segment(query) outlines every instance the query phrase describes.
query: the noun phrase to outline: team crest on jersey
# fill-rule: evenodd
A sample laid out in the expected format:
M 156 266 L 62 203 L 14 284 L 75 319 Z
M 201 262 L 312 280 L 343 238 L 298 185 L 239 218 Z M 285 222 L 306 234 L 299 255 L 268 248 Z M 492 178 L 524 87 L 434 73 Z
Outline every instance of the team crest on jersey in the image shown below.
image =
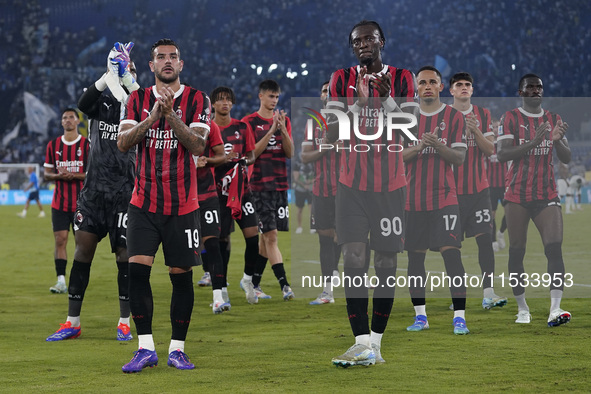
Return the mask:
M 176 111 L 176 113 L 181 119 L 183 115 L 183 113 L 182 111 L 179 107 Z
M 80 147 L 79 147 L 76 153 L 77 153 L 77 155 L 79 158 L 82 154 L 82 151 Z
M 446 128 L 446 123 L 443 121 L 441 121 L 439 125 L 439 129 L 442 131 L 444 131 Z
M 234 136 L 235 134 L 236 139 L 239 139 L 240 138 L 240 134 L 239 131 L 235 131 Z

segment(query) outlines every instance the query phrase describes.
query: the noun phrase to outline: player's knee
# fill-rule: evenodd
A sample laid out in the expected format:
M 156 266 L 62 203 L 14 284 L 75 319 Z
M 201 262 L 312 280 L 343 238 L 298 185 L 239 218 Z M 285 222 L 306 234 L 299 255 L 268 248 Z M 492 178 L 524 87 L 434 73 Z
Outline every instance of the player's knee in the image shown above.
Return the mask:
M 367 245 L 363 243 L 351 243 L 343 245 L 343 260 L 346 267 L 351 268 L 365 268 L 365 249 Z
M 375 253 L 374 262 L 375 268 L 383 268 L 381 269 L 390 268 L 394 268 L 396 265 L 396 253 L 392 252 L 382 252 L 376 251 Z
M 275 244 L 277 243 L 277 232 L 275 231 L 271 231 L 263 234 L 263 239 L 266 245 Z

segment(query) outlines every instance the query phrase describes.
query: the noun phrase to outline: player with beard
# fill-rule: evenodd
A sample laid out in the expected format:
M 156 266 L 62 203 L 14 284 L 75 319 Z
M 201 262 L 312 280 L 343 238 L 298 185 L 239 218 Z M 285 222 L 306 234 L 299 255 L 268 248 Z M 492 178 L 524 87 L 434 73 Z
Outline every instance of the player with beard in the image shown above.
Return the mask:
M 67 288 L 65 278 L 67 259 L 67 245 L 69 228 L 74 225 L 74 214 L 78 197 L 86 175 L 89 144 L 86 138 L 78 133 L 78 125 L 80 121 L 76 109 L 68 108 L 62 112 L 61 123 L 63 130 L 63 135 L 49 142 L 46 149 L 46 157 L 44 165 L 44 180 L 56 182 L 52 202 L 52 222 L 55 244 L 54 259 L 57 278 L 57 283 L 49 289 L 53 293 L 67 293 Z
M 386 41 L 381 27 L 374 21 L 363 20 L 353 27 L 349 36 L 349 44 L 359 62 L 358 66 L 337 70 L 331 76 L 327 108 L 347 112 L 349 123 L 356 123 L 347 130 L 343 130 L 347 138 L 340 137 L 340 124 L 329 119 L 328 140 L 333 143 L 339 138 L 344 139 L 342 148 L 337 149 L 340 155 L 340 170 L 336 194 L 336 230 L 338 243 L 342 245 L 348 318 L 356 342 L 344 353 L 332 359 L 332 363 L 338 366 L 363 365 L 385 362 L 381 355 L 381 339 L 387 325 L 394 298 L 394 287 L 387 282 L 396 276 L 397 254 L 403 251 L 406 190 L 406 180 L 401 151 L 402 137 L 399 131 L 392 132 L 390 139 L 385 131 L 379 129 L 378 117 L 385 113 L 398 112 L 402 109 L 412 112 L 416 109 L 416 92 L 413 74 L 408 70 L 387 65 L 382 62 L 382 50 Z M 370 248 L 375 251 L 375 271 L 381 285 L 374 289 L 371 328 L 370 332 L 368 312 L 368 288 L 364 285 L 358 286 L 368 272 L 369 260 L 366 251 Z M 358 146 L 367 147 L 369 142 L 374 146 L 370 149 L 357 149 Z
M 463 165 L 467 146 L 464 133 L 465 123 L 462 113 L 440 101 L 440 93 L 444 88 L 439 70 L 431 66 L 423 66 L 417 74 L 417 82 L 420 101 L 420 116 L 418 120 L 418 139 L 403 151 L 404 160 L 407 166 L 408 190 L 408 197 L 406 205 L 407 217 L 407 231 L 405 248 L 408 252 L 408 267 L 409 289 L 415 311 L 415 322 L 406 329 L 410 331 L 421 331 L 429 328 L 426 311 L 426 282 L 425 259 L 427 250 L 439 251 L 444 261 L 447 276 L 451 277 L 450 290 L 454 308 L 453 331 L 456 335 L 468 334 L 465 318 L 466 286 L 463 280 L 465 273 L 461 258 L 461 237 L 462 233 L 453 167 Z
M 179 75 L 184 66 L 177 43 L 169 39 L 161 39 L 152 46 L 149 66 L 155 77 L 155 85 L 137 90 L 130 95 L 118 136 L 118 148 L 125 152 L 137 145 L 135 183 L 128 211 L 128 231 L 129 281 L 130 305 L 139 341 L 139 348 L 130 362 L 122 366 L 123 373 L 140 372 L 143 368 L 157 365 L 158 359 L 152 334 L 153 301 L 150 279 L 151 270 L 158 247 L 161 243 L 172 286 L 172 295 L 170 303 L 170 314 L 172 333 L 169 349 L 168 365 L 180 369 L 191 369 L 195 368 L 184 352 L 184 347 L 194 303 L 192 267 L 199 264 L 198 250 L 200 243 L 200 232 L 197 189 L 197 170 L 193 158 L 203 153 L 210 128 L 210 101 L 205 93 L 180 83 Z
M 552 279 L 550 286 L 550 311 L 547 323 L 549 327 L 557 326 L 570 322 L 571 314 L 561 308 L 564 284 L 568 278 L 565 274 L 565 268 L 562 253 L 563 229 L 563 216 L 554 178 L 553 157 L 553 150 L 561 162 L 567 164 L 571 159 L 571 152 L 565 136 L 569 125 L 562 121 L 561 117 L 542 108 L 542 100 L 544 89 L 541 78 L 534 74 L 526 74 L 520 79 L 518 93 L 522 100 L 522 106 L 505 113 L 501 120 L 498 139 L 498 159 L 502 162 L 513 160 L 508 170 L 505 212 L 509 234 L 509 269 L 510 277 L 520 278 L 512 288 L 518 307 L 516 323 L 531 323 L 531 315 L 525 297 L 524 262 L 528 225 L 531 218 L 540 234 L 547 259 L 547 269 Z
M 478 248 L 478 260 L 481 270 L 483 281 L 483 298 L 482 305 L 485 310 L 506 305 L 507 299 L 496 295 L 494 291 L 494 283 L 493 279 L 495 266 L 494 253 L 492 246 L 492 235 L 493 231 L 489 185 L 485 165 L 485 159 L 494 153 L 494 133 L 492 127 L 491 115 L 489 110 L 471 103 L 471 98 L 474 90 L 472 76 L 466 72 L 455 73 L 451 78 L 449 90 L 454 99 L 452 107 L 458 110 L 465 116 L 466 124 L 466 137 L 467 149 L 463 165 L 453 167 L 457 191 L 461 222 L 462 237 L 475 237 Z
M 220 240 L 220 247 L 224 261 L 224 269 L 227 275 L 227 267 L 230 255 L 230 235 L 233 230 L 234 220 L 239 226 L 245 239 L 244 268 L 243 277 L 240 282 L 240 286 L 245 292 L 247 302 L 253 304 L 259 302 L 252 281 L 259 250 L 258 221 L 248 183 L 246 168 L 255 162 L 255 145 L 254 136 L 248 124 L 231 117 L 231 110 L 236 101 L 235 95 L 232 89 L 222 86 L 214 89 L 211 94 L 212 105 L 215 113 L 214 123 L 219 127 L 224 146 L 225 152 L 230 161 L 215 168 L 215 174 L 220 202 L 221 229 Z
M 98 244 L 105 236 L 109 235 L 111 250 L 115 254 L 118 271 L 117 281 L 118 285 L 120 317 L 117 329 L 117 340 L 124 341 L 131 340 L 128 280 L 128 264 L 126 234 L 127 218 L 127 210 L 133 187 L 135 159 L 135 151 L 122 152 L 117 149 L 117 136 L 122 104 L 106 91 L 107 86 L 106 79 L 109 71 L 87 89 L 79 99 L 78 106 L 90 119 L 90 149 L 87 175 L 78 199 L 74 225 L 75 230 L 76 248 L 68 286 L 69 300 L 68 315 L 65 323 L 60 325 L 60 329 L 47 338 L 47 342 L 79 337 L 80 333 L 80 314 L 85 292 L 89 283 L 91 264 Z M 117 43 L 116 47 L 121 49 L 115 61 L 117 78 L 122 78 L 127 74 L 132 76 L 131 80 L 135 83 L 136 69 L 128 54 L 134 43 L 124 45 Z M 132 90 L 132 84 L 126 87 Z
M 320 246 L 320 261 L 322 277 L 325 284 L 323 291 L 316 299 L 310 302 L 311 305 L 319 305 L 329 303 L 334 303 L 333 289 L 330 283 L 330 277 L 338 274 L 338 264 L 341 252 L 341 248 L 336 241 L 335 224 L 335 199 L 337 188 L 338 171 L 337 166 L 337 155 L 335 147 L 319 149 L 322 144 L 327 144 L 327 130 L 316 126 L 312 140 L 307 140 L 302 143 L 301 159 L 303 163 L 313 163 L 315 171 L 315 175 L 312 193 L 313 195 L 312 211 L 314 227 L 318 233 Z M 326 81 L 322 85 L 320 99 L 324 108 L 326 106 L 330 81 Z
M 278 231 L 289 231 L 289 208 L 287 198 L 288 183 L 286 159 L 292 157 L 294 146 L 291 135 L 291 123 L 284 111 L 275 110 L 281 92 L 278 82 L 271 80 L 264 80 L 259 85 L 259 94 L 260 106 L 258 111 L 243 118 L 242 121 L 248 124 L 253 131 L 255 139 L 255 154 L 256 158 L 250 180 L 250 184 L 256 212 L 259 220 L 259 230 L 262 234 L 259 244 L 259 253 L 253 278 L 253 283 L 258 299 L 271 298 L 260 290 L 260 280 L 268 259 L 279 283 L 284 300 L 290 300 L 294 298 L 294 294 L 287 280 L 281 252 L 278 245 Z

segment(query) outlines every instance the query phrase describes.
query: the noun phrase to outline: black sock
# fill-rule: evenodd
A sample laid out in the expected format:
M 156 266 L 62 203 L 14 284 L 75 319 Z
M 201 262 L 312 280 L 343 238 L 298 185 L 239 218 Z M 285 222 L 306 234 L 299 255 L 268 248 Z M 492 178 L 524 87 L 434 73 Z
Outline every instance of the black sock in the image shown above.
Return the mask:
M 120 317 L 125 318 L 130 317 L 129 292 L 129 264 L 127 260 L 122 262 L 117 262 L 118 272 L 118 277 L 117 277 L 119 297 Z
M 284 286 L 289 286 L 289 284 L 286 278 L 286 275 L 283 263 L 273 264 L 272 267 L 273 271 L 278 281 L 281 288 L 282 290 Z
M 483 277 L 483 281 L 482 288 L 485 289 L 493 287 L 493 281 L 492 276 L 494 275 L 495 263 L 494 252 L 492 246 L 492 239 L 491 234 L 484 234 L 475 238 L 478 246 L 478 251 L 479 263 Z
M 58 276 L 62 275 L 65 276 L 66 274 L 67 259 L 55 259 L 55 265 L 56 275 Z
M 246 246 L 244 256 L 244 273 L 247 275 L 253 276 L 255 272 L 256 265 L 259 254 L 258 255 L 259 247 L 258 245 L 259 241 L 259 235 L 254 236 L 245 239 Z
M 208 258 L 209 268 L 212 284 L 212 290 L 221 290 L 226 284 L 226 279 L 224 275 L 223 262 L 220 250 L 220 246 L 218 238 L 213 237 L 208 239 L 203 243 L 207 251 Z
M 510 277 L 515 277 L 515 274 L 518 279 L 522 278 L 522 274 L 525 272 L 523 262 L 525 254 L 525 249 L 511 248 L 510 246 L 509 250 L 509 254 L 508 267 Z M 521 295 L 526 291 L 521 280 L 517 280 L 519 282 L 511 284 L 511 287 L 514 295 L 517 296 Z
M 76 317 L 80 315 L 84 295 L 89 282 L 90 271 L 91 267 L 91 263 L 83 263 L 74 259 L 70 274 L 68 290 L 69 303 L 68 312 L 68 316 Z
M 505 232 L 507 228 L 506 218 L 507 217 L 503 216 L 502 222 L 500 230 L 501 233 L 504 233 Z
M 552 279 L 550 286 L 550 290 L 564 290 L 564 283 L 565 267 L 564 265 L 561 247 L 561 243 L 557 242 L 545 246 L 545 254 L 547 258 L 548 262 L 547 267 L 547 271 L 550 275 Z M 555 278 L 560 278 L 560 280 L 555 280 Z
M 496 220 L 493 219 L 492 221 L 493 227 L 493 231 L 491 237 L 492 235 L 492 241 L 495 242 L 497 241 L 496 234 L 497 227 L 496 226 Z
M 334 252 L 334 256 L 333 271 L 338 271 L 339 260 L 340 260 L 342 248 L 338 243 L 333 243 Z
M 407 276 L 409 291 L 413 305 L 418 306 L 426 304 L 425 296 L 426 292 L 425 284 L 426 278 L 425 263 L 426 253 L 408 251 L 408 267 Z
M 221 240 L 220 238 L 219 242 L 220 248 L 220 252 L 222 257 L 223 267 L 223 274 L 227 282 L 227 269 L 229 261 L 230 255 L 230 243 L 226 240 Z M 226 287 L 226 283 L 224 283 L 222 287 Z
M 334 264 L 335 257 L 334 254 L 335 252 L 333 238 L 332 236 L 324 236 L 319 234 L 320 253 L 319 254 L 320 259 L 321 271 L 323 278 L 323 283 L 327 276 L 329 279 L 332 275 Z
M 172 293 L 170 309 L 170 315 L 172 327 L 172 334 L 171 339 L 176 340 L 185 341 L 191 318 L 194 302 L 193 274 L 192 270 L 181 274 L 169 274 L 173 289 Z
M 450 291 L 454 308 L 454 310 L 465 310 L 466 300 L 466 286 L 464 282 L 464 277 L 465 273 L 461 258 L 461 253 L 459 249 L 448 249 L 441 253 L 444 260 L 447 276 L 451 277 L 451 282 Z
M 129 263 L 129 293 L 131 314 L 135 324 L 137 333 L 139 335 L 152 334 L 153 300 L 150 279 L 151 267 L 147 265 L 136 263 Z
M 373 313 L 371 325 L 371 331 L 378 333 L 384 333 L 387 325 L 394 301 L 395 287 L 386 285 L 388 282 L 390 277 L 394 278 L 396 273 L 396 267 L 384 268 L 375 267 L 376 275 L 378 278 L 381 285 L 374 289 L 373 300 Z
M 226 264 L 229 262 L 230 252 L 230 244 L 231 243 L 226 240 L 219 240 L 220 248 L 220 253 L 221 253 L 224 264 Z
M 202 263 L 202 268 L 204 272 L 210 273 L 209 260 L 209 254 L 206 252 L 208 251 L 204 249 L 200 254 L 201 259 Z
M 254 287 L 258 287 L 262 278 L 262 276 L 267 264 L 268 258 L 258 254 L 256 262 L 255 269 L 253 276 L 253 283 Z
M 370 333 L 369 329 L 368 308 L 368 290 L 363 281 L 363 275 L 367 272 L 362 268 L 351 268 L 345 267 L 344 271 L 346 279 L 344 284 L 347 306 L 348 317 L 354 336 L 362 335 L 366 335 Z

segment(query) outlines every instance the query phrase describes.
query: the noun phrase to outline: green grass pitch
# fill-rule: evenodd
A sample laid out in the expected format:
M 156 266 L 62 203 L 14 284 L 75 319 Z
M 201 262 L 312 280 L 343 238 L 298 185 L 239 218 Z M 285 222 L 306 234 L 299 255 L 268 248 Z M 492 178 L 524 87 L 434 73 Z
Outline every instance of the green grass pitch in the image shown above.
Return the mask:
M 320 290 L 301 287 L 301 275 L 319 275 L 316 235 L 309 234 L 305 226 L 303 235 L 281 234 L 280 245 L 296 297 L 292 302 L 284 302 L 270 267 L 265 273 L 261 287 L 274 298 L 249 305 L 238 285 L 242 273 L 244 244 L 239 233 L 234 234 L 229 276 L 232 311 L 214 316 L 210 308 L 211 288 L 196 288 L 196 301 L 185 350 L 197 367 L 194 371 L 178 371 L 166 366 L 167 352 L 170 337 L 169 308 L 171 285 L 160 253 L 151 273 L 155 304 L 154 337 L 160 360 L 158 367 L 130 375 L 121 373 L 121 366 L 129 361 L 138 342 L 121 343 L 115 340 L 118 309 L 115 261 L 106 239 L 98 246 L 82 311 L 82 335 L 77 339 L 54 343 L 45 342 L 45 338 L 63 323 L 67 314 L 67 295 L 50 295 L 48 288 L 54 284 L 53 245 L 50 218 L 37 218 L 37 209 L 33 206 L 25 220 L 16 216 L 22 207 L 2 206 L 0 210 L 0 269 L 2 281 L 0 288 L 0 392 L 195 392 L 199 391 L 256 392 L 342 392 L 346 391 L 427 392 L 482 392 L 515 390 L 521 392 L 576 391 L 587 392 L 591 386 L 589 363 L 591 356 L 591 276 L 589 272 L 591 207 L 564 217 L 565 225 L 563 250 L 567 271 L 573 274 L 573 287 L 566 289 L 562 307 L 573 314 L 570 324 L 555 328 L 546 327 L 549 304 L 548 291 L 544 289 L 528 289 L 528 300 L 533 318 L 530 325 L 514 324 L 516 306 L 507 283 L 501 289 L 499 279 L 495 281 L 497 293 L 509 297 L 509 304 L 502 309 L 486 311 L 481 308 L 481 292 L 470 288 L 466 317 L 471 334 L 455 337 L 452 332 L 449 294 L 446 288 L 429 294 L 427 309 L 431 330 L 411 334 L 404 329 L 412 323 L 414 314 L 407 289 L 398 289 L 393 311 L 382 344 L 383 365 L 337 369 L 329 361 L 353 344 L 344 299 L 340 298 L 332 305 L 309 306 Z M 525 265 L 527 272 L 545 272 L 546 261 L 537 231 L 531 223 Z M 478 274 L 476 244 L 469 238 L 461 249 L 467 273 Z M 430 251 L 427 258 L 427 270 L 443 271 L 442 257 Z M 508 253 L 506 249 L 496 254 L 497 273 L 506 272 Z M 406 255 L 399 255 L 398 275 L 406 275 Z M 68 276 L 73 257 L 74 242 L 71 236 L 68 248 Z M 196 283 L 203 272 L 198 267 L 193 278 Z M 296 213 L 292 208 L 292 229 Z

